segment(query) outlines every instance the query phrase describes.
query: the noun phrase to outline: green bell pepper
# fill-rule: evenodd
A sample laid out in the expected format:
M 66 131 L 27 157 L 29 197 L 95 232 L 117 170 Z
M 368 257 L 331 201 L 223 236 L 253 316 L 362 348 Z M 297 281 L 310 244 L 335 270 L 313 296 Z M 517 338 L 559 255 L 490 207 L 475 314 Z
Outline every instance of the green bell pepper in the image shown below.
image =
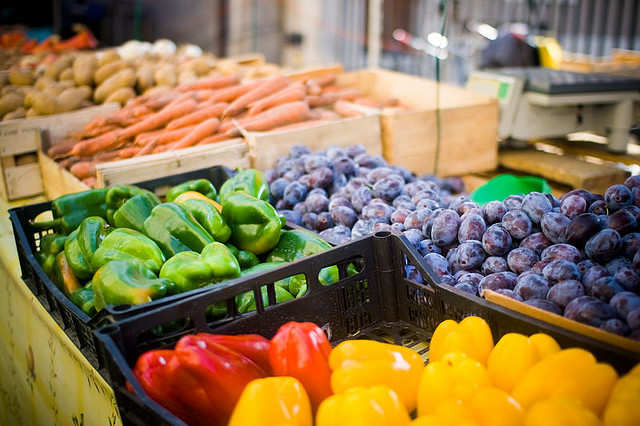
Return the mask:
M 133 260 L 114 260 L 107 263 L 96 272 L 92 281 L 95 294 L 94 300 L 95 310 L 100 311 L 107 305 L 117 305 L 126 304 L 135 305 L 145 303 L 164 296 L 173 285 L 169 280 L 157 277 L 155 273 L 138 262 Z
M 191 251 L 180 252 L 171 258 L 163 265 L 159 277 L 168 279 L 175 284 L 170 290 L 170 293 L 177 293 L 191 290 L 202 287 L 206 285 L 219 282 L 240 276 L 240 267 L 236 259 L 231 252 L 224 244 L 218 242 L 214 242 L 209 244 L 203 249 L 201 254 Z
M 167 193 L 165 199 L 168 202 L 172 202 L 181 194 L 188 191 L 193 191 L 198 192 L 215 201 L 217 194 L 217 192 L 213 184 L 207 179 L 202 178 L 184 182 L 171 188 Z
M 105 202 L 107 206 L 107 219 L 109 223 L 115 226 L 114 218 L 113 217 L 116 211 L 128 200 L 134 196 L 148 191 L 133 185 L 123 184 L 108 187 L 105 197 Z
M 260 171 L 253 169 L 240 170 L 236 175 L 225 181 L 220 190 L 219 198 L 221 203 L 224 204 L 226 197 L 233 193 L 240 191 L 248 194 L 261 200 L 268 202 L 270 193 L 269 191 L 269 187 L 264 178 L 264 175 Z
M 143 228 L 146 235 L 156 242 L 167 258 L 170 258 L 176 254 L 183 251 L 193 251 L 200 252 L 208 244 L 214 241 L 213 237 L 197 222 L 193 216 L 176 203 L 164 203 L 157 206 L 152 210 L 151 214 L 144 222 Z
M 269 253 L 266 259 L 267 262 L 276 262 L 278 261 L 291 262 L 301 258 L 317 254 L 325 251 L 331 249 L 330 245 L 315 233 L 307 230 L 297 230 L 283 231 L 277 246 Z M 339 271 L 337 266 L 331 266 L 321 269 L 318 279 L 324 285 L 329 285 L 339 281 Z
M 48 234 L 40 240 L 39 250 L 36 255 L 39 262 L 47 276 L 53 280 L 55 279 L 56 259 L 57 254 L 64 250 L 64 244 L 67 237 L 59 234 Z
M 231 251 L 238 261 L 242 270 L 247 269 L 259 264 L 260 262 L 257 256 L 254 254 L 245 250 L 238 250 L 238 248 L 231 244 L 226 244 L 227 248 Z
M 107 190 L 106 188 L 100 188 L 71 194 L 64 195 L 51 202 L 51 208 L 54 220 L 49 221 L 32 223 L 33 226 L 39 228 L 49 228 L 53 227 L 57 234 L 67 235 L 77 228 L 84 219 L 91 216 L 107 217 L 106 212 L 107 208 L 105 199 Z
M 182 207 L 194 217 L 198 223 L 212 235 L 215 240 L 224 243 L 231 237 L 231 230 L 215 206 L 207 201 L 196 199 L 190 199 L 178 204 Z
M 156 195 L 148 191 L 145 191 L 126 200 L 113 214 L 113 225 L 119 228 L 127 228 L 142 232 L 144 221 L 150 216 L 152 209 L 161 203 Z
M 102 242 L 101 246 L 93 253 L 90 264 L 95 271 L 110 261 L 115 260 L 132 260 L 137 261 L 155 273 L 159 271 L 165 260 L 163 253 L 155 242 L 145 235 L 133 229 L 121 228 L 117 228 L 110 233 Z
M 243 192 L 236 192 L 226 196 L 223 206 L 223 216 L 232 231 L 231 240 L 233 244 L 241 250 L 246 250 L 258 255 L 268 252 L 279 243 L 282 226 L 287 222 L 284 218 L 276 212 L 275 208 L 267 202 L 258 199 Z
M 92 216 L 83 220 L 78 228 L 69 235 L 65 241 L 64 247 L 64 251 L 69 264 L 75 275 L 81 279 L 89 279 L 97 269 L 92 267 L 91 262 L 91 258 L 111 229 L 103 218 L 96 216 Z
M 237 296 L 236 297 L 236 305 L 239 313 L 244 313 L 256 310 L 256 304 L 253 291 L 249 291 Z M 294 299 L 294 296 L 284 288 L 278 285 L 274 285 L 276 303 L 282 303 Z M 263 304 L 265 307 L 269 305 L 267 287 L 262 287 L 261 292 Z
M 81 285 L 70 265 L 64 251 L 63 251 L 56 254 L 55 273 L 54 283 L 67 295 L 69 295 L 73 292 L 81 287 Z
M 92 282 L 90 282 L 82 288 L 80 288 L 72 292 L 69 297 L 71 301 L 89 316 L 93 316 L 96 312 L 94 304 L 94 299 L 95 295 Z

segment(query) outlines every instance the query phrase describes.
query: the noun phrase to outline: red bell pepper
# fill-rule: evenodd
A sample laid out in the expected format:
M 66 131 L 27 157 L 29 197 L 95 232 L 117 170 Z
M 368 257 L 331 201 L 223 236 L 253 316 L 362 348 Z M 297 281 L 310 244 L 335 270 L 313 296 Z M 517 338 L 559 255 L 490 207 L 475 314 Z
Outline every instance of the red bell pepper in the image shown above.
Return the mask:
M 280 376 L 290 376 L 299 380 L 308 392 L 314 411 L 324 399 L 331 395 L 331 372 L 328 360 L 331 347 L 324 332 L 316 325 L 310 322 L 299 323 L 295 322 L 290 322 L 281 326 L 271 341 L 270 355 L 270 363 L 275 375 Z
M 174 391 L 179 394 L 182 402 L 189 407 L 195 417 L 210 425 L 226 425 L 230 417 L 235 405 L 246 385 L 254 379 L 265 377 L 267 373 L 249 358 L 233 350 L 204 338 L 192 335 L 188 335 L 181 338 L 175 347 L 176 361 L 171 363 L 172 368 L 175 364 L 174 382 Z
M 245 356 L 253 361 L 265 371 L 268 375 L 272 374 L 269 358 L 270 341 L 267 339 L 257 334 L 233 335 L 220 335 L 204 333 L 200 333 L 195 336 L 211 342 L 222 345 Z
M 133 372 L 149 397 L 189 424 L 193 424 L 195 419 L 190 411 L 184 406 L 180 402 L 173 386 L 173 375 L 170 370 L 169 364 L 176 359 L 174 350 L 153 350 L 145 353 L 139 357 L 134 368 Z M 133 391 L 130 385 L 126 384 L 130 391 Z

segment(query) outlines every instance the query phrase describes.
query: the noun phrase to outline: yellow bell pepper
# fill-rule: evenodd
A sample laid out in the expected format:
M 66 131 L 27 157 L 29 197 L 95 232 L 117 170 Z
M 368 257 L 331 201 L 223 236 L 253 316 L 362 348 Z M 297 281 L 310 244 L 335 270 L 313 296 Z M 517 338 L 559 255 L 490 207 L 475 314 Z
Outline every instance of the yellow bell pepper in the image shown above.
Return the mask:
M 543 400 L 536 403 L 530 408 L 526 415 L 525 419 L 524 426 L 600 426 L 601 422 L 595 414 L 583 406 L 579 400 L 569 397 L 554 397 L 554 398 Z
M 626 375 L 619 379 L 614 386 L 603 416 L 605 426 L 625 426 L 640 425 L 640 363 Z
M 495 387 L 485 387 L 479 389 L 473 396 L 467 404 L 475 420 L 479 426 L 521 426 L 524 417 L 524 413 L 519 403 L 512 397 L 503 390 Z
M 508 333 L 501 338 L 491 352 L 487 361 L 487 369 L 492 382 L 496 386 L 510 393 L 514 387 L 522 378 L 532 366 L 545 357 L 560 350 L 559 346 L 555 340 L 549 336 L 544 334 L 537 334 L 528 338 L 524 335 L 515 333 Z
M 558 396 L 573 397 L 581 401 L 584 406 L 599 416 L 602 412 L 617 378 L 617 373 L 610 365 L 597 362 L 591 353 L 582 349 L 572 348 L 561 351 L 549 356 L 531 367 L 514 388 L 512 394 L 519 403 L 525 408 L 529 408 L 536 402 Z
M 424 368 L 424 362 L 418 353 L 410 349 L 398 345 L 388 344 L 370 340 L 349 340 L 341 343 L 332 350 L 329 357 L 329 365 L 332 370 L 331 381 L 332 391 L 337 394 L 355 387 L 365 387 L 377 385 L 384 385 L 394 390 L 408 411 L 413 411 L 416 406 L 417 393 L 421 375 Z
M 440 323 L 434 332 L 430 344 L 429 357 L 430 361 L 440 361 L 448 352 L 461 352 L 478 361 L 483 364 L 486 364 L 487 359 L 493 347 L 493 339 L 491 331 L 488 325 L 483 319 L 473 316 L 464 318 L 459 324 L 452 320 L 447 320 Z
M 418 415 L 422 416 L 436 413 L 437 408 L 445 401 L 450 400 L 466 402 L 471 398 L 480 387 L 489 386 L 490 382 L 489 376 L 485 368 L 482 364 L 462 353 L 453 352 L 444 356 L 442 360 L 429 363 L 424 370 L 420 382 L 418 393 Z
M 312 426 L 313 420 L 309 398 L 302 384 L 296 378 L 283 376 L 281 377 L 270 377 L 252 380 L 244 389 L 233 411 L 229 426 L 272 425 L 285 426 Z
M 406 409 L 394 391 L 386 386 L 373 386 L 368 388 L 362 387 L 352 388 L 341 394 L 334 395 L 324 400 L 319 407 L 316 418 L 316 426 L 333 426 L 338 425 L 361 426 L 404 426 L 410 424 L 410 418 Z
M 191 199 L 195 199 L 205 201 L 214 206 L 220 212 L 222 212 L 222 207 L 220 204 L 213 200 L 198 192 L 194 191 L 186 191 L 178 196 L 174 201 L 174 202 L 178 204 L 182 204 L 183 202 Z

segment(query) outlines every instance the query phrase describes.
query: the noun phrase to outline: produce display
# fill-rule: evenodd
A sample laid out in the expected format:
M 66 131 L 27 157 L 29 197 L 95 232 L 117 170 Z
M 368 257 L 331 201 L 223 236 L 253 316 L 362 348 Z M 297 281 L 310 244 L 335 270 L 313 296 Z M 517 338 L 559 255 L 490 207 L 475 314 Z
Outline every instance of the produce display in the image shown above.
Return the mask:
M 129 185 L 120 185 L 66 195 L 54 200 L 51 205 L 54 219 L 48 222 L 35 222 L 34 227 L 53 228 L 55 232 L 42 238 L 37 256 L 44 271 L 69 298 L 88 315 L 94 315 L 108 305 L 137 305 L 159 298 L 199 288 L 231 279 L 263 272 L 300 258 L 326 251 L 331 246 L 315 234 L 304 230 L 282 230 L 286 220 L 267 202 L 269 191 L 260 172 L 251 169 L 241 171 L 224 183 L 218 193 L 210 181 L 202 179 L 185 182 L 170 189 L 163 204 L 153 192 Z M 281 302 L 305 295 L 307 285 L 304 276 L 296 276 L 277 282 L 276 301 Z M 236 299 L 238 312 L 245 312 L 256 309 L 253 293 L 249 292 Z M 337 266 L 323 269 L 320 279 L 326 286 L 338 280 Z M 225 306 L 211 310 L 212 315 L 225 315 Z M 266 287 L 263 292 L 264 306 L 268 305 Z
M 133 371 L 140 385 L 149 397 L 189 424 L 232 425 L 284 424 L 306 426 L 350 425 L 483 426 L 593 425 L 626 426 L 640 424 L 640 365 L 621 378 L 610 365 L 598 362 L 590 352 L 579 348 L 562 349 L 552 337 L 541 333 L 530 336 L 508 332 L 495 345 L 489 325 L 479 317 L 468 317 L 459 323 L 448 319 L 438 325 L 431 338 L 428 364 L 411 348 L 370 340 L 346 340 L 332 348 L 323 330 L 313 323 L 290 322 L 282 325 L 271 341 L 257 334 L 231 336 L 203 333 L 182 336 L 173 349 L 151 350 L 139 356 Z
M 368 155 L 361 146 L 346 148 L 330 148 L 325 152 L 312 153 L 307 147 L 296 147 L 266 173 L 275 207 L 289 220 L 317 232 L 330 243 L 337 244 L 378 231 L 401 232 L 424 257 L 425 262 L 442 283 L 475 295 L 481 295 L 484 289 L 492 290 L 525 303 L 616 334 L 640 340 L 640 211 L 640 177 L 630 177 L 623 185 L 612 185 L 603 196 L 576 189 L 558 199 L 550 194 L 534 193 L 510 196 L 502 202 L 494 201 L 480 206 L 465 195 L 451 195 L 464 189 L 459 178 L 439 179 L 432 176 L 415 177 L 406 169 L 389 165 L 381 158 Z M 407 272 L 413 279 L 422 280 L 413 266 L 407 265 Z
M 189 83 L 181 84 L 174 89 L 155 90 L 151 93 L 129 100 L 124 108 L 106 117 L 97 117 L 87 124 L 83 130 L 56 144 L 49 149 L 48 154 L 89 186 L 95 186 L 95 164 L 155 153 L 171 151 L 198 145 L 205 145 L 241 136 L 240 126 L 247 131 L 281 130 L 314 125 L 343 117 L 352 117 L 365 114 L 353 102 L 369 100 L 357 90 L 333 85 L 336 76 L 331 76 L 299 82 L 293 82 L 285 76 L 277 76 L 251 81 L 241 81 L 237 76 L 216 74 Z
M 117 102 L 123 105 L 139 94 L 168 89 L 193 82 L 200 78 L 212 75 L 246 72 L 245 68 L 231 60 L 219 60 L 210 54 L 203 54 L 201 49 L 193 45 L 178 47 L 170 40 L 159 40 L 153 44 L 134 41 L 126 43 L 118 48 L 99 51 L 77 51 L 54 53 L 43 56 L 27 56 L 10 68 L 7 74 L 0 75 L 0 86 L 2 93 L 0 100 L 0 117 L 5 120 L 60 113 L 107 102 Z M 259 77 L 272 74 L 280 70 L 277 66 L 252 67 L 251 77 Z

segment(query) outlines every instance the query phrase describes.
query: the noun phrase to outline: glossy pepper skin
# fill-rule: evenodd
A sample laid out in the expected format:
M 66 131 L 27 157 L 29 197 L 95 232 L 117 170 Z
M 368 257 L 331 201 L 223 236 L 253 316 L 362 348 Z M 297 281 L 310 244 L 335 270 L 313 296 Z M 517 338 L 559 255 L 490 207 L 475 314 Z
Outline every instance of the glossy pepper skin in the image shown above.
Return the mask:
M 155 207 L 152 211 L 150 216 L 144 221 L 144 234 L 154 240 L 163 252 L 167 259 L 182 251 L 193 251 L 200 252 L 208 244 L 214 241 L 213 237 L 187 212 L 180 205 L 173 203 L 164 203 Z
M 36 255 L 39 262 L 47 276 L 53 280 L 55 280 L 56 261 L 56 255 L 64 250 L 64 244 L 67 237 L 59 234 L 48 234 L 41 239 L 39 250 Z
M 313 420 L 308 395 L 300 382 L 293 377 L 270 377 L 254 380 L 247 385 L 241 395 L 232 414 L 229 426 L 281 425 L 296 426 L 313 426 Z
M 174 390 L 182 395 L 181 399 L 186 402 L 188 407 L 195 416 L 212 425 L 226 425 L 240 396 L 246 385 L 252 381 L 266 376 L 266 372 L 255 363 L 247 357 L 222 345 L 192 335 L 188 335 L 181 338 L 175 346 L 176 359 L 173 363 L 179 363 L 179 368 L 182 374 L 174 377 Z M 188 381 L 181 380 L 181 377 L 189 377 Z
M 203 179 L 197 179 L 184 182 L 171 188 L 167 193 L 165 199 L 167 202 L 171 202 L 175 201 L 177 197 L 186 192 L 191 191 L 197 192 L 210 199 L 215 200 L 217 195 L 217 192 L 213 184 L 207 179 L 201 178 Z
M 331 381 L 332 390 L 336 394 L 342 393 L 350 388 L 383 385 L 395 391 L 409 413 L 416 408 L 417 394 L 424 363 L 419 354 L 411 349 L 402 346 L 378 342 L 371 340 L 348 340 L 337 345 L 330 353 L 329 363 L 332 370 Z
M 181 194 L 172 201 L 180 204 L 185 201 L 195 199 L 204 201 L 210 204 L 216 208 L 221 214 L 222 210 L 222 206 L 214 200 L 209 198 L 202 194 L 198 192 L 192 191 L 188 191 Z
M 95 294 L 94 302 L 96 310 L 100 311 L 107 305 L 119 305 L 126 304 L 135 305 L 145 303 L 158 298 L 164 296 L 173 285 L 169 280 L 159 278 L 149 269 L 134 260 L 114 260 L 107 263 L 96 272 L 92 281 Z
M 128 200 L 135 196 L 145 193 L 150 193 L 146 190 L 133 185 L 121 184 L 109 187 L 105 196 L 105 200 L 107 207 L 107 219 L 109 223 L 115 226 L 114 215 L 118 209 L 124 205 Z
M 91 265 L 96 270 L 110 261 L 115 260 L 128 260 L 137 261 L 157 274 L 165 261 L 163 253 L 153 240 L 141 233 L 132 229 L 122 228 L 118 228 L 109 233 L 98 248 L 93 254 L 91 258 Z
M 235 192 L 243 192 L 254 197 L 267 202 L 269 201 L 269 188 L 264 178 L 264 175 L 260 171 L 253 169 L 240 170 L 236 175 L 224 182 L 224 183 L 220 189 L 219 199 L 223 205 L 228 196 Z
M 69 295 L 70 300 L 84 312 L 88 315 L 93 316 L 96 312 L 94 304 L 94 300 L 95 294 L 93 290 L 93 286 L 92 281 L 85 285 L 85 286 L 74 291 Z
M 56 278 L 54 281 L 63 292 L 67 295 L 69 295 L 78 289 L 82 287 L 78 279 L 75 275 L 67 260 L 67 258 L 64 252 L 61 252 L 56 255 L 55 269 L 56 273 Z
M 267 255 L 266 262 L 291 262 L 305 257 L 314 255 L 325 251 L 332 248 L 329 244 L 316 234 L 307 230 L 297 229 L 295 230 L 283 231 L 277 246 Z M 324 285 L 329 285 L 339 281 L 339 271 L 337 266 L 332 266 L 322 269 L 319 275 L 320 282 Z
M 223 217 L 232 230 L 231 241 L 239 250 L 246 250 L 258 255 L 266 253 L 278 244 L 282 227 L 286 222 L 269 203 L 242 192 L 236 192 L 227 195 L 223 204 Z
M 486 364 L 487 359 L 493 347 L 493 339 L 491 331 L 487 323 L 481 318 L 473 316 L 465 317 L 460 323 L 451 320 L 447 320 L 440 323 L 435 330 L 430 343 L 430 350 L 429 355 L 430 361 L 438 361 L 445 355 L 450 352 L 461 352 L 478 361 L 483 364 Z
M 404 426 L 409 424 L 410 418 L 405 408 L 394 391 L 385 386 L 374 386 L 370 387 L 358 387 L 350 389 L 344 393 L 331 396 L 320 405 L 316 418 L 316 426 L 348 425 L 353 426 Z
M 180 252 L 165 262 L 160 271 L 160 277 L 169 280 L 175 284 L 170 290 L 171 293 L 177 293 L 192 290 L 210 284 L 216 283 L 230 279 L 236 278 L 240 276 L 240 267 L 236 259 L 224 244 L 217 242 L 213 242 L 204 247 L 201 254 L 191 251 Z
M 152 209 L 161 203 L 156 195 L 148 191 L 145 191 L 126 200 L 113 214 L 112 218 L 114 226 L 121 228 L 127 228 L 142 232 L 144 221 L 150 216 Z
M 173 375 L 170 366 L 171 361 L 175 359 L 175 354 L 174 350 L 154 350 L 146 352 L 139 357 L 133 371 L 141 386 L 150 398 L 164 407 L 188 424 L 196 424 L 197 419 L 189 409 L 179 401 L 180 396 L 175 392 Z
M 224 346 L 250 359 L 263 369 L 267 374 L 271 374 L 271 367 L 269 361 L 269 357 L 270 341 L 262 336 L 255 334 L 228 335 L 203 333 L 199 333 L 195 336 L 209 342 Z
M 603 414 L 604 426 L 630 426 L 640 424 L 640 365 L 636 365 L 628 374 L 620 378 L 616 383 L 611 392 L 610 397 Z
M 242 270 L 250 268 L 260 264 L 260 261 L 256 255 L 252 253 L 245 250 L 238 250 L 238 248 L 231 244 L 226 244 L 226 245 L 238 261 Z
M 328 359 L 331 348 L 324 332 L 315 324 L 308 322 L 301 323 L 297 322 L 288 322 L 281 327 L 271 341 L 270 356 L 270 363 L 275 376 L 290 376 L 299 380 L 308 392 L 312 406 L 315 410 L 323 400 L 331 395 L 331 372 Z
M 197 199 L 190 199 L 177 203 L 180 205 L 195 218 L 198 223 L 217 241 L 224 243 L 231 237 L 231 230 L 215 206 L 208 202 Z
M 71 233 L 65 241 L 65 254 L 68 262 L 76 276 L 81 279 L 90 279 L 93 274 L 96 270 L 91 263 L 91 259 L 94 253 L 109 233 L 111 229 L 104 219 L 96 216 L 92 216 L 84 219 L 76 230 Z
M 105 199 L 107 190 L 106 188 L 99 188 L 71 194 L 64 195 L 52 201 L 51 206 L 53 217 L 53 221 L 41 222 L 34 223 L 33 226 L 40 228 L 48 228 L 53 227 L 57 234 L 67 235 L 77 228 L 84 219 L 91 216 L 107 217 L 107 208 Z

